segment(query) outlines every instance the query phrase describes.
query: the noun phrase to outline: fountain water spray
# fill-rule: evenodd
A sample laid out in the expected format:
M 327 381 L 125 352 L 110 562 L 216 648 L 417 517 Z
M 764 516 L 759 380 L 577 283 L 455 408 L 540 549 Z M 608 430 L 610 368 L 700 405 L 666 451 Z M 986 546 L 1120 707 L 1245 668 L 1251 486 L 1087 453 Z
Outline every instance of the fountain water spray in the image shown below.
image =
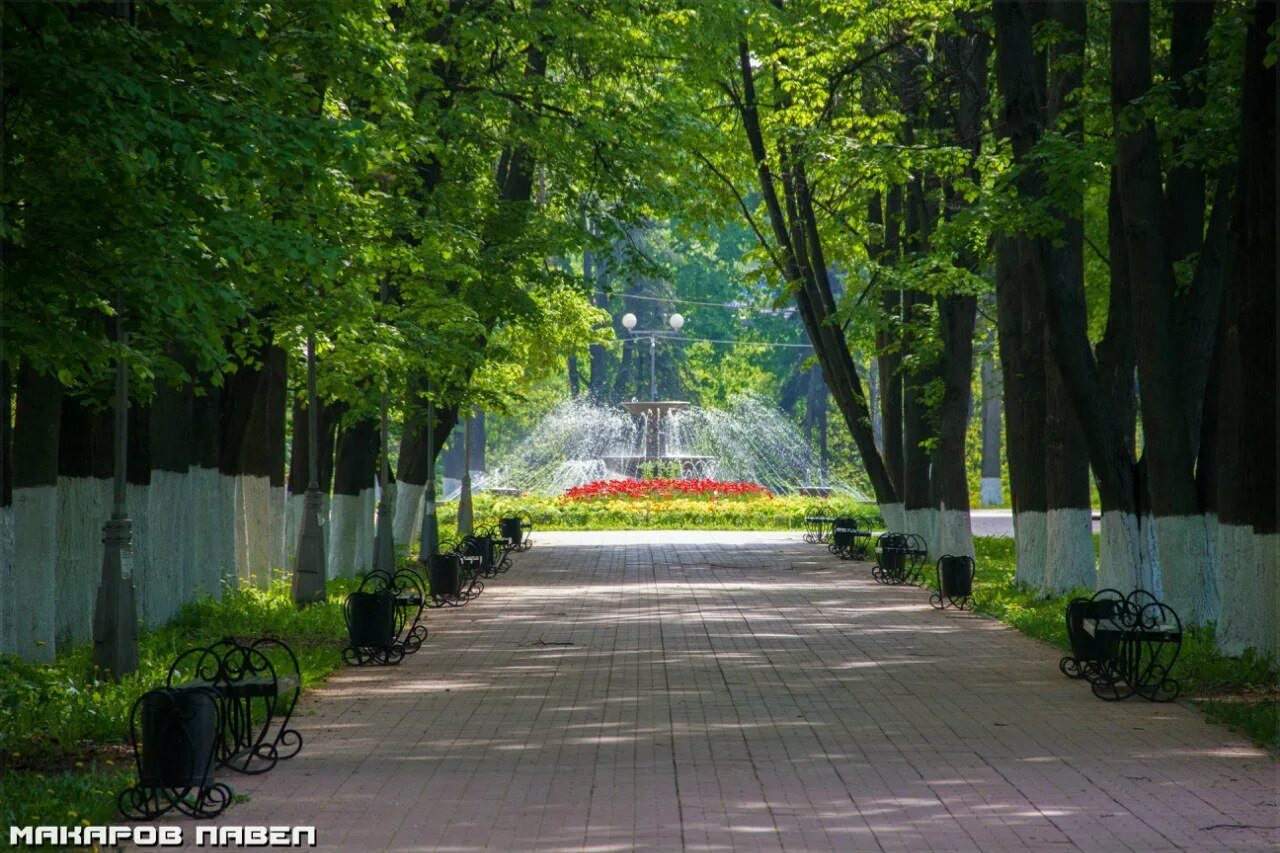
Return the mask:
M 644 462 L 679 463 L 684 477 L 706 477 L 757 483 L 777 494 L 796 494 L 805 489 L 822 488 L 860 500 L 867 499 L 849 483 L 828 477 L 800 429 L 782 412 L 752 394 L 742 394 L 723 409 L 706 408 L 673 401 L 622 404 L 634 414 L 619 408 L 598 404 L 582 397 L 567 400 L 544 417 L 527 437 L 503 456 L 488 474 L 477 478 L 476 489 L 515 489 L 525 493 L 557 495 L 570 488 L 593 481 L 635 476 Z

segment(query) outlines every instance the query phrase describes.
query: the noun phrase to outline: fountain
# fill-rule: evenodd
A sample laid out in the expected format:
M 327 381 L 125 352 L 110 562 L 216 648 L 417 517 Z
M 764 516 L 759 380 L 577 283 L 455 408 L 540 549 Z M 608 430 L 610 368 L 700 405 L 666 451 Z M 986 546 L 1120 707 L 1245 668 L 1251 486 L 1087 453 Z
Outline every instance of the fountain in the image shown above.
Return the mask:
M 569 488 L 597 480 L 637 476 L 648 463 L 680 463 L 681 477 L 702 477 L 758 483 L 777 494 L 840 494 L 865 499 L 850 483 L 828 477 L 800 430 L 783 412 L 751 394 L 742 394 L 724 408 L 706 408 L 679 401 L 634 401 L 615 407 L 601 405 L 584 398 L 567 399 L 540 420 L 530 434 L 501 457 L 487 475 L 477 475 L 477 489 L 514 489 L 524 493 L 559 495 Z
M 698 455 L 678 452 L 676 428 L 678 413 L 691 405 L 686 401 L 632 401 L 620 404 L 633 415 L 640 427 L 642 453 L 608 456 L 602 459 L 611 469 L 628 476 L 638 476 L 646 463 L 679 464 L 682 478 L 709 476 L 710 463 L 715 458 L 709 455 Z

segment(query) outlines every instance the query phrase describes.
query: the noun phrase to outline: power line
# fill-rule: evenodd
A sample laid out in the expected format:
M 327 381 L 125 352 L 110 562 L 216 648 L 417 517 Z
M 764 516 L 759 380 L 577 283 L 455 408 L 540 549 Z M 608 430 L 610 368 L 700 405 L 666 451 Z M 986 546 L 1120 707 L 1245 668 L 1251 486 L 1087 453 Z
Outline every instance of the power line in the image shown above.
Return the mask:
M 742 311 L 752 311 L 767 314 L 782 314 L 789 315 L 794 313 L 796 309 L 789 307 L 780 309 L 752 307 L 743 303 L 732 302 L 726 303 L 711 302 L 669 297 L 657 297 L 634 294 L 611 293 L 600 290 L 594 290 L 592 294 L 605 296 L 611 298 L 634 299 L 655 302 L 666 302 L 711 307 L 725 308 Z
M 782 343 L 700 338 L 684 336 L 662 335 L 657 338 L 664 341 L 695 342 L 704 342 L 717 344 L 779 348 L 792 348 L 811 349 L 812 345 L 808 343 Z M 649 336 L 645 336 L 619 339 L 605 342 L 603 345 L 609 346 L 646 341 Z

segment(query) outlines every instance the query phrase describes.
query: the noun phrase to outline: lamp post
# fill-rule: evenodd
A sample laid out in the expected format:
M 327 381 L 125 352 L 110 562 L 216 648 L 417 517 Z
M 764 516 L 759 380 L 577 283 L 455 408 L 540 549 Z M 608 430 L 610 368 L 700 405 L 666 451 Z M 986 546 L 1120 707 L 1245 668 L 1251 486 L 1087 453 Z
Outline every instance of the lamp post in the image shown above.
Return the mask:
M 393 528 L 392 523 L 395 509 L 396 489 L 389 457 L 389 429 L 386 386 L 388 379 L 384 379 L 380 397 L 380 443 L 378 479 L 380 487 L 374 545 L 373 568 L 392 576 L 396 573 Z M 389 281 L 383 277 L 380 288 L 381 312 L 386 306 L 389 296 Z
M 379 477 L 380 489 L 374 547 L 373 568 L 385 572 L 389 575 L 395 575 L 395 555 L 392 522 L 395 510 L 395 483 L 393 479 L 389 457 L 389 431 L 386 394 L 384 389 L 380 402 L 380 454 Z
M 307 337 L 307 374 L 308 484 L 304 500 L 291 592 L 295 605 L 300 607 L 324 601 L 326 593 L 325 585 L 327 572 L 325 546 L 321 520 L 323 500 L 320 490 L 318 469 L 319 457 L 318 415 L 319 403 L 316 388 L 315 338 L 313 333 Z
M 114 459 L 113 512 L 103 529 L 104 554 L 100 584 L 97 591 L 93 627 L 93 661 L 99 671 L 117 679 L 138 669 L 137 609 L 132 574 L 133 561 L 132 528 L 126 505 L 126 473 L 128 389 L 128 370 L 123 353 L 127 343 L 122 306 L 116 315 L 116 338 L 121 350 L 117 361 L 114 421 Z
M 424 499 L 424 509 L 420 532 L 420 558 L 423 562 L 438 551 L 439 539 L 435 484 L 435 402 L 428 396 L 427 409 L 427 442 L 428 467 Z M 428 379 L 428 395 L 431 391 L 431 383 Z
M 469 408 L 464 421 L 464 432 L 463 467 L 461 487 L 457 517 L 458 530 L 459 536 L 468 536 L 472 534 L 474 528 L 470 469 L 471 453 L 471 412 Z
M 623 326 L 629 333 L 638 337 L 648 336 L 650 347 L 650 397 L 652 401 L 657 401 L 656 374 L 656 341 L 659 336 L 665 337 L 670 335 L 664 330 L 636 330 L 637 318 L 633 313 L 627 312 L 621 320 Z M 680 313 L 672 313 L 667 321 L 673 333 L 678 333 L 682 328 L 685 321 Z

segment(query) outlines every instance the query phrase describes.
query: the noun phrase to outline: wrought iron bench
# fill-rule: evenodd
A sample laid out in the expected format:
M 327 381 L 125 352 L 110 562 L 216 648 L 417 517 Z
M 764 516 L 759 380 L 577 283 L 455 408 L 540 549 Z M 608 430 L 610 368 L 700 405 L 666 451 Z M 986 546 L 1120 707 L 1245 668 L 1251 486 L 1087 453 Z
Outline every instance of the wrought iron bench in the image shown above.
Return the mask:
M 1066 612 L 1067 630 L 1073 653 L 1060 660 L 1060 670 L 1069 677 L 1089 680 L 1094 695 L 1108 701 L 1118 701 L 1136 694 L 1149 701 L 1168 702 L 1177 698 L 1181 687 L 1170 674 L 1180 653 L 1183 627 L 1176 611 L 1146 590 L 1138 589 L 1125 596 L 1115 589 L 1103 589 L 1088 598 L 1078 598 L 1069 603 Z
M 852 517 L 838 517 L 834 520 L 828 548 L 831 553 L 843 559 L 853 559 L 860 560 L 865 559 L 871 544 L 872 532 L 858 529 L 856 519 Z
M 922 580 L 922 569 L 927 553 L 927 547 L 923 538 L 917 534 L 906 534 L 898 532 L 885 532 L 877 538 L 875 548 L 878 558 L 872 570 L 873 577 L 877 582 L 889 585 L 920 584 Z
M 408 569 L 399 569 L 393 574 L 380 570 L 371 571 L 363 576 L 357 589 L 348 596 L 344 604 L 344 615 L 349 641 L 342 653 L 344 661 L 351 665 L 394 665 L 420 649 L 428 634 L 424 621 L 425 608 L 428 600 L 426 587 L 419 575 Z
M 831 528 L 836 520 L 830 505 L 816 504 L 806 508 L 803 520 L 805 531 L 803 537 L 804 541 L 813 544 L 821 544 L 826 542 Z
M 485 587 L 478 576 L 480 556 L 464 556 L 451 545 L 439 553 L 429 556 L 426 565 L 430 607 L 455 607 L 464 605 L 479 595 Z
M 233 638 L 226 638 L 208 647 L 190 649 L 178 656 L 169 669 L 165 685 L 167 689 L 208 688 L 217 695 L 221 718 L 216 755 L 217 765 L 245 774 L 253 775 L 271 770 L 280 760 L 294 757 L 302 748 L 302 735 L 289 725 L 301 689 L 301 676 L 297 657 L 289 646 L 278 639 L 266 637 L 243 643 Z
M 492 528 L 481 528 L 472 535 L 464 537 L 457 547 L 464 557 L 479 557 L 478 575 L 484 578 L 492 578 L 510 568 L 511 564 L 508 553 L 501 548 Z

